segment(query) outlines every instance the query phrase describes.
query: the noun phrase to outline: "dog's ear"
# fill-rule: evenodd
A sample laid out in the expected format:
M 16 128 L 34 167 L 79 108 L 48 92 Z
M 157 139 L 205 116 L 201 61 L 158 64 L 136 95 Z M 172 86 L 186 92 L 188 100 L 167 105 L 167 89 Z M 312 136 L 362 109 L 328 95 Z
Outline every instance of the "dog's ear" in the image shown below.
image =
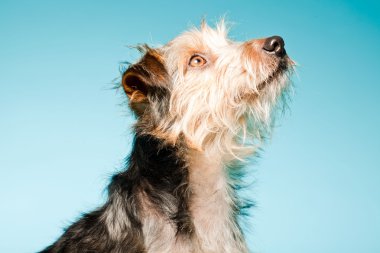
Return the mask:
M 162 62 L 161 57 L 156 50 L 150 49 L 145 54 L 138 63 L 131 65 L 123 75 L 122 80 L 122 85 L 126 94 L 130 101 L 130 106 L 133 111 L 139 116 L 143 114 L 149 105 L 150 101 L 150 96 L 154 94 L 157 88 L 164 87 L 166 83 L 167 79 L 167 73 L 165 68 Z
M 122 84 L 125 92 L 129 99 L 129 104 L 131 108 L 138 116 L 144 113 L 149 103 L 147 96 L 147 85 L 148 85 L 141 74 L 133 69 L 128 69 L 124 74 L 122 80 Z

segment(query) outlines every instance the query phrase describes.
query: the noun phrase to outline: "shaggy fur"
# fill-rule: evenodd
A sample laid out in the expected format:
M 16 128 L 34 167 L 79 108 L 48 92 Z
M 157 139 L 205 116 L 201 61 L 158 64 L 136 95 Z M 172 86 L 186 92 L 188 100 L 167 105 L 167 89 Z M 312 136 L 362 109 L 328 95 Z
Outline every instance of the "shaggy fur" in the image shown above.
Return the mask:
M 81 252 L 114 253 L 167 253 L 172 252 L 191 253 L 237 253 L 248 252 L 244 237 L 237 221 L 241 202 L 235 193 L 236 183 L 231 176 L 232 166 L 254 152 L 263 137 L 270 129 L 274 107 L 286 89 L 288 76 L 294 64 L 285 53 L 280 56 L 263 49 L 267 40 L 263 39 L 235 42 L 228 39 L 225 25 L 221 21 L 214 30 L 204 23 L 200 29 L 193 29 L 184 33 L 160 48 L 141 47 L 143 57 L 123 73 L 122 85 L 129 100 L 130 107 L 137 117 L 133 147 L 124 172 L 114 175 L 108 188 L 108 200 L 102 207 L 86 215 L 69 227 L 57 241 L 41 252 L 46 253 L 77 253 Z

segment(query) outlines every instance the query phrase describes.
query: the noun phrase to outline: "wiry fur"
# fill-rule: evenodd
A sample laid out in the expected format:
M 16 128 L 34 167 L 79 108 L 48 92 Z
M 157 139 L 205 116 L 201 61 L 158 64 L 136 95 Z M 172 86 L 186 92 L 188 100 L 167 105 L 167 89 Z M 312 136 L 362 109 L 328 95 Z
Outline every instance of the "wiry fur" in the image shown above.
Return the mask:
M 234 42 L 228 39 L 226 26 L 221 22 L 214 30 L 203 23 L 200 29 L 191 29 L 160 48 L 153 49 L 146 46 L 140 48 L 144 54 L 140 61 L 132 65 L 123 73 L 122 84 L 129 99 L 129 104 L 137 117 L 133 147 L 125 170 L 113 177 L 108 189 L 109 197 L 104 206 L 86 215 L 68 228 L 56 242 L 42 252 L 49 253 L 97 252 L 166 253 L 174 252 L 193 253 L 237 253 L 248 252 L 237 218 L 241 204 L 236 194 L 236 181 L 231 176 L 232 166 L 254 152 L 257 145 L 270 128 L 274 108 L 286 88 L 287 78 L 294 63 L 286 56 L 279 58 L 262 50 L 265 39 L 242 42 Z M 189 59 L 196 54 L 202 56 L 207 62 L 204 66 L 196 67 L 189 66 Z
M 287 58 L 282 62 L 262 52 L 261 44 L 259 40 L 242 43 L 230 41 L 227 37 L 227 32 L 223 22 L 214 30 L 204 24 L 200 30 L 194 29 L 183 34 L 161 49 L 166 61 L 168 70 L 173 80 L 170 104 L 169 115 L 159 121 L 161 130 L 175 136 L 183 133 L 192 143 L 196 147 L 207 152 L 212 152 L 224 155 L 230 154 L 237 158 L 245 155 L 247 137 L 261 138 L 263 131 L 270 128 L 272 108 L 286 84 L 288 67 L 293 63 Z M 200 53 L 212 63 L 204 69 L 188 69 L 186 62 L 193 53 Z M 276 83 L 276 85 L 267 85 L 267 83 Z M 243 137 L 238 141 L 238 137 Z M 277 74 L 273 75 L 277 70 Z

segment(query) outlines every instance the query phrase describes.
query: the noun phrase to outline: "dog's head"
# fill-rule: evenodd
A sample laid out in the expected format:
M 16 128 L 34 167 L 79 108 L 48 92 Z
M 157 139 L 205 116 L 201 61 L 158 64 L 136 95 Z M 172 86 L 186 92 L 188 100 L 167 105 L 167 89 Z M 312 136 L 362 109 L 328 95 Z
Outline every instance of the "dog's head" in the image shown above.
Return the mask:
M 246 137 L 252 136 L 257 140 L 270 125 L 273 108 L 287 86 L 288 76 L 294 64 L 286 54 L 282 38 L 277 36 L 263 39 L 250 40 L 245 42 L 234 42 L 227 37 L 227 31 L 222 21 L 214 30 L 204 23 L 200 29 L 193 29 L 182 34 L 160 48 L 142 47 L 143 55 L 139 62 L 130 66 L 123 75 L 122 80 L 123 87 L 129 98 L 129 105 L 138 117 L 138 130 L 160 136 L 170 143 L 176 143 L 179 138 L 183 138 L 189 146 L 201 150 L 215 150 L 226 154 L 239 155 L 247 146 Z

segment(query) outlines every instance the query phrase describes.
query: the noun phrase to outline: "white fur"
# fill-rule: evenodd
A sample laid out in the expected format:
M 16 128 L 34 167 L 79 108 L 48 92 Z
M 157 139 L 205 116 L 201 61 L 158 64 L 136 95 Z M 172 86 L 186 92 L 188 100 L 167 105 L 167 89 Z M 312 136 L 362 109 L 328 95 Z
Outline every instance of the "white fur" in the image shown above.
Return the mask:
M 191 211 L 196 234 L 195 239 L 199 248 L 195 252 L 200 252 L 219 253 L 223 252 L 234 253 L 243 253 L 248 251 L 241 232 L 234 219 L 235 215 L 232 208 L 234 205 L 233 198 L 235 197 L 231 194 L 227 180 L 226 172 L 220 159 L 211 160 L 207 157 L 203 155 L 198 151 L 194 151 L 191 155 L 190 170 L 190 176 L 189 180 L 193 195 L 191 201 L 190 211 Z
M 172 137 L 177 138 L 182 132 L 193 146 L 210 154 L 224 154 L 227 160 L 244 157 L 248 151 L 253 151 L 254 143 L 262 138 L 262 132 L 270 129 L 272 109 L 286 85 L 287 75 L 283 75 L 275 79 L 262 90 L 258 90 L 258 85 L 266 80 L 272 73 L 277 65 L 276 58 L 271 56 L 264 52 L 257 41 L 252 41 L 243 43 L 230 41 L 227 37 L 227 29 L 222 21 L 215 30 L 204 24 L 200 30 L 194 28 L 176 38 L 161 49 L 164 55 L 165 62 L 173 81 L 172 94 L 170 104 L 170 116 L 161 120 L 160 131 L 166 132 Z M 200 68 L 192 68 L 188 66 L 189 58 L 194 54 L 199 54 L 205 57 L 209 63 L 205 66 Z M 288 58 L 289 66 L 293 63 Z

